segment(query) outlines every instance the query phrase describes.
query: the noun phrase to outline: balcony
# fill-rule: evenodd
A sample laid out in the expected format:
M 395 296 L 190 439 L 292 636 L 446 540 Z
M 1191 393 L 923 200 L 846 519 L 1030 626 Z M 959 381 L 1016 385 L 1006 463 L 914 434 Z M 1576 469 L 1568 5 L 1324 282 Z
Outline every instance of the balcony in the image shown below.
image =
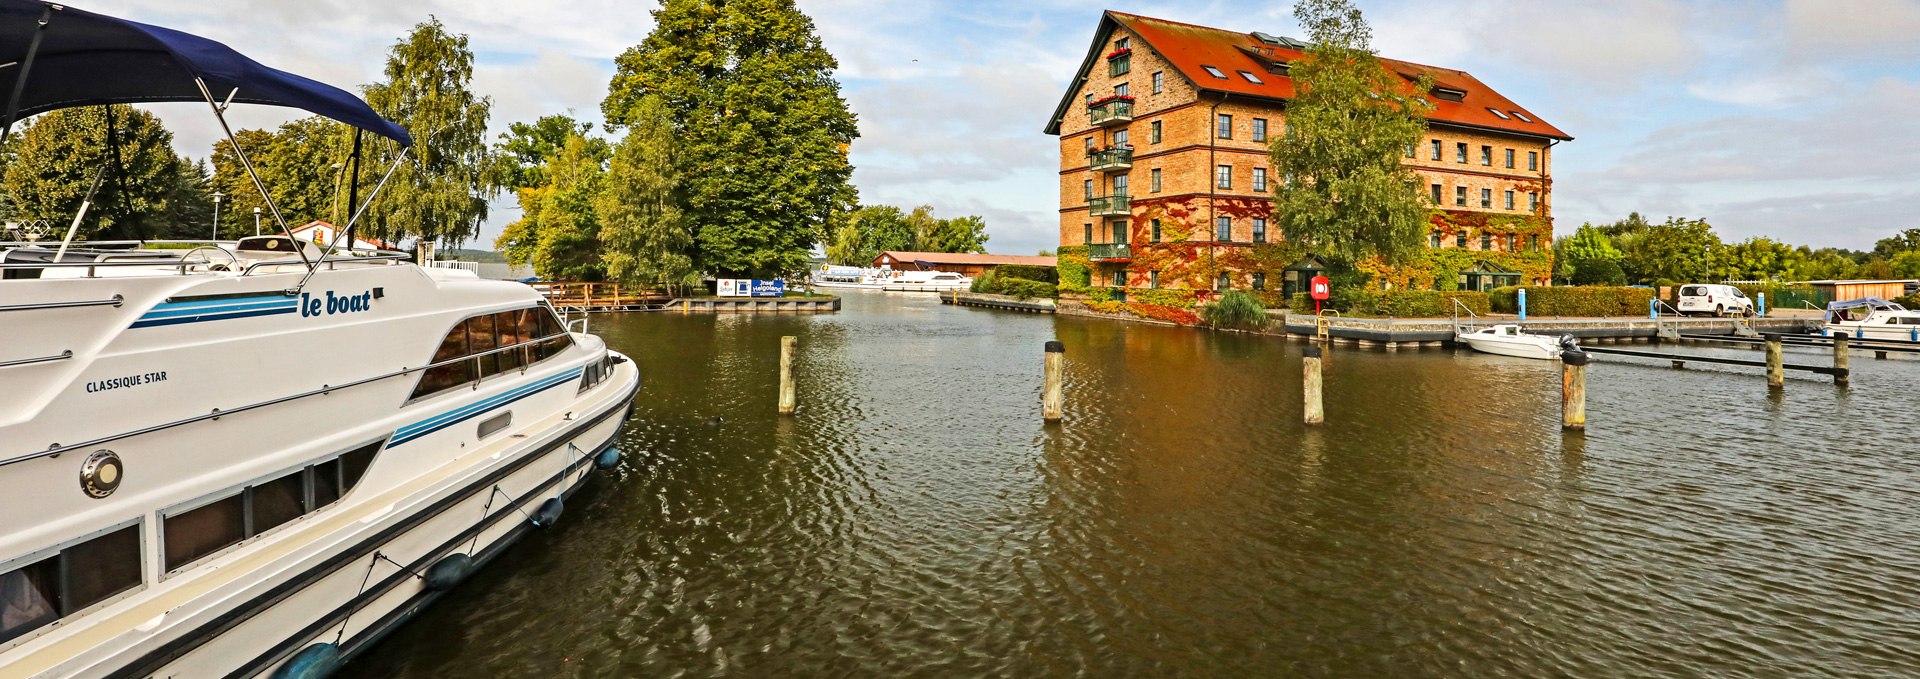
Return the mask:
M 1088 110 L 1090 120 L 1093 125 L 1103 127 L 1108 126 L 1125 125 L 1131 122 L 1133 115 L 1132 111 L 1133 103 L 1132 98 L 1110 98 L 1089 105 Z
M 1089 245 L 1089 259 L 1095 261 L 1130 261 L 1130 246 L 1126 243 L 1098 243 Z
M 1111 148 L 1090 153 L 1091 169 L 1096 172 L 1123 172 L 1130 169 L 1133 150 L 1129 148 Z
M 1130 202 L 1128 196 L 1124 195 L 1094 197 L 1089 200 L 1089 214 L 1094 217 L 1107 216 L 1125 216 L 1130 214 Z

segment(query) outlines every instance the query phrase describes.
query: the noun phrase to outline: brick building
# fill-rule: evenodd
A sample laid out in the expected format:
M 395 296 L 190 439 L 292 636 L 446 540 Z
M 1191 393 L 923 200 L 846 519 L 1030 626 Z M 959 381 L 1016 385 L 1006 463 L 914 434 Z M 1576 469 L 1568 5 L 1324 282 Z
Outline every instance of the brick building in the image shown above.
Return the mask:
M 1271 216 L 1271 192 L 1280 178 L 1269 170 L 1268 143 L 1285 129 L 1285 105 L 1294 94 L 1287 64 L 1303 55 L 1304 43 L 1259 33 L 1240 33 L 1109 11 L 1104 13 L 1084 62 L 1046 129 L 1060 142 L 1060 242 L 1063 256 L 1084 245 L 1095 285 L 1123 287 L 1247 288 L 1277 293 L 1297 290 L 1312 262 L 1272 261 L 1286 249 Z M 1462 287 L 1547 283 L 1551 237 L 1551 157 L 1554 144 L 1572 138 L 1465 72 L 1384 59 L 1383 64 L 1408 78 L 1432 76 L 1434 109 L 1423 142 L 1410 148 L 1405 162 L 1422 178 L 1423 195 L 1437 206 L 1428 245 L 1477 252 L 1445 260 L 1463 263 L 1445 271 Z M 1403 283 L 1423 287 L 1434 284 L 1430 278 Z

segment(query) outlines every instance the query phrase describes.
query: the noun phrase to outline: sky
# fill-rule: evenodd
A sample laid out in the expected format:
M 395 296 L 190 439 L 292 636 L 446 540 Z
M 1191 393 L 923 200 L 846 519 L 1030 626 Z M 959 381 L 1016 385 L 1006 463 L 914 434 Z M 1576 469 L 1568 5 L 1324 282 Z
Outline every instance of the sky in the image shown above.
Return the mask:
M 1920 225 L 1920 29 L 1920 0 L 1615 0 L 1610 2 L 1530 0 L 1356 0 L 1374 30 L 1374 49 L 1383 56 L 1467 71 L 1576 138 L 1555 148 L 1554 219 L 1562 235 L 1584 222 L 1610 222 L 1629 214 L 1705 218 L 1729 241 L 1763 235 L 1793 243 L 1861 249 L 1896 231 Z M 1289 3 L 1207 1 L 1082 3 L 1059 0 L 798 0 L 840 65 L 837 76 L 861 129 L 851 152 L 863 204 L 933 205 L 939 215 L 983 215 L 994 253 L 1027 254 L 1057 245 L 1058 150 L 1043 129 L 1089 47 L 1102 10 L 1109 9 L 1240 31 L 1301 37 Z M 651 31 L 653 4 L 640 0 L 412 0 L 386 3 L 343 0 L 82 0 L 81 8 L 183 30 L 227 43 L 263 63 L 347 88 L 377 80 L 389 45 L 429 14 L 471 39 L 476 56 L 475 90 L 493 100 L 492 128 L 561 111 L 595 122 L 618 54 Z M 203 106 L 152 106 L 167 122 L 183 155 L 204 159 L 219 132 Z M 297 115 L 276 108 L 234 107 L 236 126 L 273 126 Z M 496 202 L 479 244 L 486 245 L 519 214 L 509 197 Z

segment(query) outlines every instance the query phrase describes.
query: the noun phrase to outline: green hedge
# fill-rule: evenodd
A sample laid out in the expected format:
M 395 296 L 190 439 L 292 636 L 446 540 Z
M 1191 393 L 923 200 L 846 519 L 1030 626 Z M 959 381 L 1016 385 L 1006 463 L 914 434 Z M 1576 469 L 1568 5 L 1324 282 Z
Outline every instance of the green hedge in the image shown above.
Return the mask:
M 1053 267 L 1026 265 L 1009 265 L 996 266 L 992 271 L 996 277 L 1004 279 L 1011 278 L 1055 284 L 1059 282 L 1057 269 Z
M 997 294 L 1013 296 L 1021 299 L 1038 298 L 1054 298 L 1058 293 L 1055 285 L 1048 282 L 1001 276 L 996 272 L 988 272 L 974 279 L 970 289 L 972 293 Z
M 1601 286 L 1564 286 L 1542 287 L 1526 286 L 1528 299 L 1528 313 L 1532 316 L 1645 316 L 1656 291 L 1647 288 Z M 1504 313 L 1517 313 L 1517 286 L 1495 288 L 1490 294 L 1494 311 Z
M 1452 316 L 1456 308 L 1451 300 L 1457 300 L 1475 314 L 1490 313 L 1490 302 L 1488 293 L 1472 291 L 1398 290 L 1390 291 L 1348 290 L 1343 293 L 1336 293 L 1327 306 L 1352 315 L 1428 318 Z M 1292 308 L 1301 313 L 1311 313 L 1313 302 L 1306 293 L 1296 293 L 1291 300 Z

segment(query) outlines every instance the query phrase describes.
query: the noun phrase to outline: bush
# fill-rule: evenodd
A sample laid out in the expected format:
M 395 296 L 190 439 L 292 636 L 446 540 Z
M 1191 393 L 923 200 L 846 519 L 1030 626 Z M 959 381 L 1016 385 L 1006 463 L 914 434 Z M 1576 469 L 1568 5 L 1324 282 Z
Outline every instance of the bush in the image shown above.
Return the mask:
M 1058 269 L 1051 267 L 1024 265 L 1009 265 L 1000 265 L 988 273 L 1004 279 L 1019 279 L 1042 282 L 1050 284 L 1058 284 L 1059 280 Z
M 1054 284 L 1041 281 L 1030 280 L 1015 278 L 1005 278 L 996 280 L 996 288 L 994 292 L 998 294 L 1013 296 L 1022 300 L 1032 298 L 1054 298 L 1057 293 L 1057 288 Z
M 1130 301 L 1135 301 L 1148 304 L 1190 309 L 1195 305 L 1197 294 L 1195 290 L 1160 288 L 1149 288 L 1147 289 L 1130 289 L 1128 293 Z
M 1227 290 L 1218 300 L 1202 309 L 1201 315 L 1207 323 L 1217 328 L 1259 328 L 1264 326 L 1268 320 L 1265 311 L 1265 306 L 1251 294 L 1240 290 Z
M 1487 293 L 1472 291 L 1397 290 L 1387 291 L 1358 291 L 1350 296 L 1342 310 L 1358 315 L 1405 317 L 1448 317 L 1454 314 L 1456 307 L 1452 300 L 1457 300 L 1476 314 L 1489 313 L 1490 305 Z
M 994 271 L 989 271 L 973 279 L 970 285 L 970 291 L 974 293 L 992 293 L 996 285 L 996 277 Z
M 1573 284 L 1584 286 L 1596 285 L 1605 286 L 1624 286 L 1627 282 L 1625 273 L 1617 263 L 1610 260 L 1596 259 L 1574 262 L 1574 272 L 1570 279 Z
M 1648 288 L 1602 286 L 1577 286 L 1537 287 L 1527 286 L 1529 315 L 1543 316 L 1644 316 L 1656 291 Z M 1509 286 L 1495 289 L 1489 293 L 1494 311 L 1504 313 L 1517 313 L 1517 292 L 1521 287 Z

